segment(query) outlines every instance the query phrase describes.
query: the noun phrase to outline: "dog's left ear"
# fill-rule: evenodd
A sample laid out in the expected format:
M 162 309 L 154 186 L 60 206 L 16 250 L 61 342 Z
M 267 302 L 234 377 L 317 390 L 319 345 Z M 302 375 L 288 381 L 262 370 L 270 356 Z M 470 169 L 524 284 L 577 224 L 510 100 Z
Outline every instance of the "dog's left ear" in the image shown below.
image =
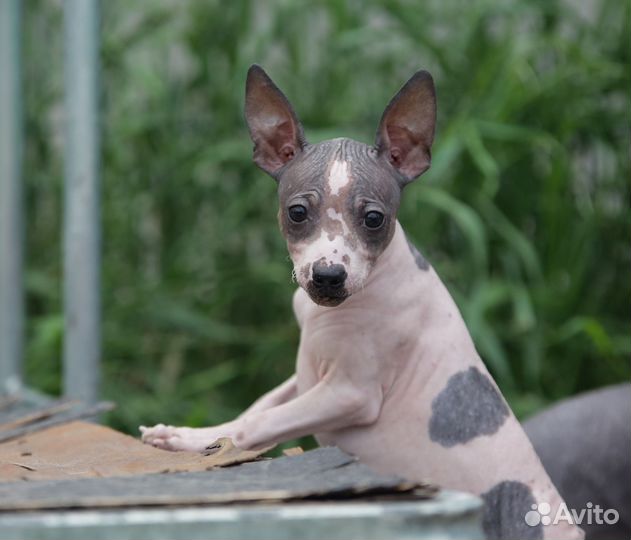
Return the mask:
M 402 176 L 402 183 L 406 184 L 424 172 L 430 167 L 431 155 L 431 145 L 433 141 L 436 121 L 436 100 L 433 80 L 430 74 L 426 71 L 421 70 L 414 74 L 394 97 L 384 111 L 377 133 L 375 146 L 379 154 L 385 157 L 390 163 Z
M 303 129 L 291 105 L 285 96 L 261 67 L 253 64 L 248 71 L 246 83 L 245 116 L 251 138 L 254 143 L 254 160 L 257 165 L 274 177 L 284 165 L 296 157 L 302 150 L 306 144 Z

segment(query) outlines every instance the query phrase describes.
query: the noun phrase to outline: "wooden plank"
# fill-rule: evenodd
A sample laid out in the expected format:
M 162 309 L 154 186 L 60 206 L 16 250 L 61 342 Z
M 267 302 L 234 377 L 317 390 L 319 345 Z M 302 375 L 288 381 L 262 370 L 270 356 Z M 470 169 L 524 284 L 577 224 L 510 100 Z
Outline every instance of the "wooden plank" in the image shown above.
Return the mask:
M 381 493 L 412 493 L 415 489 L 426 488 L 419 493 L 431 497 L 434 491 L 428 487 L 407 482 L 398 477 L 378 474 L 337 448 L 330 447 L 316 449 L 300 455 L 248 463 L 228 468 L 199 472 L 112 478 L 93 478 L 80 480 L 47 481 L 0 484 L 0 511 L 55 508 L 82 508 L 206 504 L 213 504 L 252 501 L 277 501 L 294 499 L 351 498 L 363 495 Z
M 10 429 L 4 431 L 0 431 L 0 443 L 4 442 L 32 433 L 58 425 L 76 420 L 98 416 L 100 414 L 111 410 L 115 408 L 115 404 L 111 402 L 100 402 L 94 405 L 88 406 L 80 404 L 69 410 L 62 412 L 44 420 Z

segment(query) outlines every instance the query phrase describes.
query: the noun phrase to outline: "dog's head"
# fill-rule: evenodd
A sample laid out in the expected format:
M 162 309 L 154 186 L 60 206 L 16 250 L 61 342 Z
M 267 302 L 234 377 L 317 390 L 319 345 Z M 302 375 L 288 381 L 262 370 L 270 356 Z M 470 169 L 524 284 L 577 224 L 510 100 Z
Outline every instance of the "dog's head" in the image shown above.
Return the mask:
M 436 114 L 436 104 L 433 80 L 427 71 L 419 71 L 412 76 L 386 107 L 379 125 L 374 146 L 343 138 L 308 145 L 301 125 L 290 103 L 261 67 L 254 65 L 248 71 L 246 87 L 245 116 L 254 146 L 254 162 L 277 180 L 280 206 L 279 217 L 281 229 L 286 238 L 296 278 L 315 303 L 326 306 L 336 306 L 362 287 L 377 259 L 392 239 L 402 187 L 429 169 Z

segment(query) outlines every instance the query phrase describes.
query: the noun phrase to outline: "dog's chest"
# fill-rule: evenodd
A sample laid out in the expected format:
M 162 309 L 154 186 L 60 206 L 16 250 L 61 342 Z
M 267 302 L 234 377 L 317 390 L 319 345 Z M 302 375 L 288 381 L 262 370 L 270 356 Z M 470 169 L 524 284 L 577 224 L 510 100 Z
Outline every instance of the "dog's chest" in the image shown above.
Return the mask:
M 357 310 L 346 311 L 337 309 L 328 312 L 324 315 L 308 316 L 303 320 L 297 363 L 297 372 L 299 392 L 303 393 L 320 381 L 327 380 L 334 384 L 339 381 L 346 382 L 368 389 L 377 388 L 387 391 L 399 375 L 405 371 L 405 366 L 414 360 L 417 347 L 417 336 L 409 333 L 406 328 L 385 324 L 382 316 L 377 313 L 370 314 Z

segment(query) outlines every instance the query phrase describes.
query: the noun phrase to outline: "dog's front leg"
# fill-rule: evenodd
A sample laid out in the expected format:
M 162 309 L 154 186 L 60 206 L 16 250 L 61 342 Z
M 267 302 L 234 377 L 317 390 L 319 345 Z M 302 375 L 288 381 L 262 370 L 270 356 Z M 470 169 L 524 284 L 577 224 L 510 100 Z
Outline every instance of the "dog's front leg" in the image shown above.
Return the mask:
M 230 437 L 237 446 L 244 449 L 253 449 L 307 435 L 339 429 L 349 426 L 367 425 L 377 421 L 381 408 L 380 388 L 368 389 L 365 380 L 362 385 L 354 385 L 346 380 L 324 379 L 302 395 L 292 398 L 297 392 L 295 375 L 287 381 L 258 400 L 245 412 L 233 421 L 207 428 L 193 428 L 158 425 L 150 428 L 141 427 L 143 442 L 168 450 L 178 450 L 201 451 L 219 437 Z
M 140 426 L 141 436 L 143 442 L 165 450 L 180 451 L 203 451 L 211 443 L 219 437 L 233 437 L 235 421 L 210 427 L 200 428 L 178 427 L 170 425 L 158 424 L 152 427 Z M 262 411 L 282 404 L 295 398 L 297 394 L 296 374 L 288 379 L 288 380 L 262 396 L 236 419 L 241 420 L 248 415 Z
M 280 405 L 295 398 L 297 395 L 297 378 L 295 374 L 284 382 L 259 398 L 247 409 L 238 417 L 241 418 L 254 412 L 257 412 L 268 409 L 272 407 Z
M 381 392 L 375 389 L 371 390 L 364 385 L 355 386 L 347 382 L 325 379 L 300 396 L 275 406 L 252 410 L 231 422 L 208 428 L 175 428 L 171 426 L 158 425 L 151 428 L 141 427 L 144 442 L 168 450 L 184 450 L 201 451 L 219 437 L 230 437 L 237 446 L 244 449 L 256 449 L 272 444 L 307 435 L 340 429 L 351 425 L 355 426 L 371 424 L 377 420 L 381 409 Z M 285 389 L 291 388 L 291 382 Z
M 376 399 L 380 392 L 372 392 L 364 387 L 356 387 L 349 383 L 338 383 L 334 380 L 326 380 L 321 381 L 305 393 L 286 403 L 264 410 L 253 412 L 233 421 L 233 441 L 239 447 L 245 449 L 255 449 L 275 443 L 279 443 L 295 438 L 322 432 L 337 430 L 350 426 L 368 425 L 377 421 L 381 408 L 381 399 Z

